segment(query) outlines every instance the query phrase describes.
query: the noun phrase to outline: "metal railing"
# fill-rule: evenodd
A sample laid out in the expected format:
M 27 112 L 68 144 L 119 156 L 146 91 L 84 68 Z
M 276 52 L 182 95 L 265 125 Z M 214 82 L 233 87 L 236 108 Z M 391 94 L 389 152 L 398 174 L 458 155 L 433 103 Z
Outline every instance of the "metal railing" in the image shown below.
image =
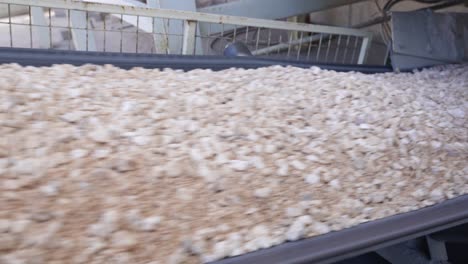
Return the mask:
M 235 41 L 245 42 L 254 55 L 333 63 L 360 64 L 364 63 L 372 36 L 370 32 L 356 29 L 241 17 L 145 7 L 124 6 L 66 0 L 0 0 L 0 8 L 7 9 L 8 17 L 0 18 L 0 46 L 35 48 L 70 49 L 89 51 L 150 53 L 173 54 L 203 54 L 208 55 L 221 54 L 226 44 Z M 11 13 L 11 9 L 18 6 L 26 6 L 28 10 L 26 14 L 18 16 Z

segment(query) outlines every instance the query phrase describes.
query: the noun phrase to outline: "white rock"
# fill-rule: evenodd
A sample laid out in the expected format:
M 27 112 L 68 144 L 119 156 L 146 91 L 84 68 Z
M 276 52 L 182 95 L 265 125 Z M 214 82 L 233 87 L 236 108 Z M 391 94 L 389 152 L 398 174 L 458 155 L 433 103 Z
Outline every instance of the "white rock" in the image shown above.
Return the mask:
M 298 217 L 296 221 L 299 221 L 305 224 L 306 225 L 310 224 L 310 222 L 311 224 L 313 220 L 311 216 L 307 215 L 303 215 L 299 217 Z
M 199 165 L 198 172 L 199 176 L 201 176 L 205 181 L 210 183 L 215 182 L 217 181 L 219 177 L 218 176 L 215 171 L 214 171 L 210 169 L 206 166 L 205 165 L 201 165 L 200 167 Z
M 264 149 L 265 152 L 271 154 L 276 152 L 277 150 L 276 146 L 272 144 L 267 144 Z
M 193 195 L 191 190 L 187 188 L 178 188 L 176 192 L 176 197 L 181 200 L 188 201 L 192 200 Z
M 323 234 L 327 233 L 331 231 L 328 225 L 325 224 L 321 222 L 315 222 L 311 224 L 311 230 L 318 234 Z
M 88 155 L 89 151 L 85 149 L 75 149 L 71 151 L 70 150 L 70 154 L 71 158 L 75 159 L 79 159 L 84 157 Z
M 298 170 L 302 170 L 301 171 L 305 169 L 306 168 L 305 164 L 300 161 L 296 160 L 295 160 L 291 162 L 291 166 Z
M 269 234 L 269 230 L 267 226 L 262 224 L 259 224 L 252 228 L 251 232 L 253 237 L 264 236 Z
M 331 187 L 338 189 L 341 187 L 340 181 L 338 179 L 334 179 L 330 181 L 329 184 Z
M 62 152 L 56 152 L 52 154 L 51 154 L 48 159 L 48 166 L 53 168 L 56 167 L 69 163 L 71 161 L 69 156 Z
M 164 170 L 165 171 L 167 176 L 170 177 L 178 177 L 182 176 L 183 172 L 183 169 L 182 164 L 176 161 L 170 161 L 165 165 Z
M 442 145 L 442 143 L 438 141 L 431 141 L 430 143 L 433 148 L 436 149 L 440 149 Z
M 423 189 L 419 188 L 415 190 L 410 194 L 414 197 L 419 198 L 417 199 L 422 199 L 426 194 L 427 192 Z
M 444 198 L 444 194 L 442 190 L 439 188 L 432 190 L 429 195 L 430 195 L 430 198 L 435 201 L 438 201 Z
M 3 189 L 12 191 L 17 190 L 23 186 L 23 184 L 21 180 L 11 180 L 7 179 L 2 181 L 2 187 Z
M 214 253 L 213 253 L 216 257 L 216 258 L 220 259 L 224 257 L 228 256 L 232 253 L 233 249 L 232 245 L 231 245 L 226 241 L 221 241 L 214 244 Z
M 249 208 L 245 211 L 245 214 L 249 215 L 254 213 L 258 211 L 258 209 L 253 207 Z
M 269 197 L 272 191 L 271 188 L 265 187 L 263 188 L 261 188 L 255 189 L 254 194 L 255 197 L 260 198 L 264 198 Z
M 289 207 L 286 209 L 286 213 L 287 217 L 288 217 L 292 218 L 297 217 L 303 214 L 303 208 L 299 206 L 295 206 L 293 207 Z
M 194 239 L 187 239 L 183 240 L 182 245 L 182 246 L 187 253 L 197 255 L 201 255 L 203 252 L 205 247 L 206 241 L 200 238 L 196 238 Z
M 243 171 L 247 170 L 249 166 L 249 162 L 248 161 L 236 160 L 231 160 L 230 163 L 230 167 L 235 170 L 238 171 Z
M 0 233 L 4 233 L 9 231 L 11 223 L 10 224 L 10 220 L 6 219 L 0 219 Z
M 133 248 L 138 245 L 138 239 L 136 235 L 127 231 L 117 231 L 112 235 L 111 239 L 111 243 L 112 247 L 116 247 L 115 248 L 128 250 Z
M 92 235 L 100 237 L 106 237 L 110 235 L 110 234 L 118 229 L 119 214 L 118 211 L 114 210 L 110 210 L 105 212 L 104 212 L 97 223 L 92 225 L 88 228 L 88 232 Z
M 68 95 L 68 96 L 72 98 L 76 98 L 80 96 L 81 96 L 82 92 L 80 89 L 68 89 L 66 90 Z
M 137 163 L 132 159 L 122 158 L 121 160 L 120 158 L 116 160 L 114 162 L 113 168 L 119 172 L 125 172 L 132 171 L 137 169 Z
M 58 193 L 59 187 L 59 183 L 57 182 L 51 182 L 46 185 L 44 185 L 40 187 L 40 191 L 47 196 L 56 196 Z
M 310 217 L 306 216 L 302 216 L 298 218 L 297 218 L 289 228 L 286 233 L 286 239 L 289 241 L 295 241 L 301 238 L 305 235 L 306 229 L 306 225 L 310 223 L 312 221 Z
M 319 158 L 317 156 L 313 155 L 308 155 L 307 154 L 306 159 L 313 162 L 318 162 L 319 160 Z
M 28 227 L 31 223 L 31 221 L 26 219 L 24 219 L 20 220 L 12 221 L 10 224 L 10 232 L 17 234 L 19 233 L 23 233 Z
M 94 141 L 98 143 L 107 143 L 111 141 L 111 135 L 109 131 L 103 127 L 99 127 L 89 133 L 88 136 Z
M 360 124 L 359 127 L 361 129 L 366 130 L 371 129 L 371 126 L 369 124 L 363 123 L 364 124 Z
M 1 234 L 0 237 L 0 252 L 5 251 L 7 251 L 15 249 L 18 243 L 18 237 L 12 234 L 5 233 L 7 234 Z
M 135 104 L 136 106 L 135 102 L 129 101 L 124 101 L 121 105 L 121 109 L 122 111 L 127 112 L 131 111 L 133 108 L 134 110 Z
M 67 122 L 72 123 L 78 122 L 78 121 L 82 119 L 85 115 L 83 112 L 78 111 L 76 112 L 70 112 L 65 114 L 61 116 L 61 119 Z
M 135 144 L 140 146 L 144 146 L 149 144 L 151 140 L 151 138 L 147 136 L 137 136 L 132 139 Z
M 447 110 L 448 113 L 455 118 L 459 118 L 461 119 L 465 117 L 465 111 L 461 108 L 452 108 Z
M 385 199 L 385 194 L 381 193 L 375 193 L 371 194 L 370 198 L 373 203 L 382 203 Z
M 305 180 L 308 184 L 316 184 L 320 182 L 320 177 L 319 175 L 315 173 L 311 173 L 311 174 L 306 175 Z
M 141 231 L 152 231 L 156 230 L 157 226 L 159 225 L 161 221 L 161 217 L 159 216 L 152 216 L 150 217 L 144 218 L 141 222 Z
M 98 159 L 102 159 L 108 157 L 111 152 L 111 150 L 109 149 L 105 149 L 106 148 L 102 149 L 96 149 L 94 152 L 93 157 L 94 157 Z
M 17 160 L 11 170 L 14 174 L 25 175 L 30 175 L 34 174 L 40 170 L 43 165 L 43 161 L 39 159 L 35 159 L 32 158 L 28 159 Z
M 265 165 L 263 161 L 263 158 L 259 156 L 253 156 L 255 157 L 251 157 L 250 161 L 253 166 L 257 169 L 261 169 L 260 170 L 265 168 Z
M 289 175 L 289 168 L 288 164 L 281 164 L 278 169 L 277 172 L 278 175 L 281 176 L 285 176 Z

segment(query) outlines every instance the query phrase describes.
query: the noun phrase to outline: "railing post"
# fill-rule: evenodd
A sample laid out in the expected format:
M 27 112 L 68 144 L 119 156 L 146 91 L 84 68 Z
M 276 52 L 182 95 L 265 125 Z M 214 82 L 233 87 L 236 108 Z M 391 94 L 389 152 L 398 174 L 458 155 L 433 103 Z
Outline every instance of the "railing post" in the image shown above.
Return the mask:
M 35 38 L 39 39 L 39 48 L 52 48 L 52 43 L 50 43 L 50 32 L 48 26 L 52 26 L 47 24 L 44 13 L 44 9 L 40 7 L 37 7 L 31 6 L 31 15 L 32 23 L 31 27 L 37 30 L 34 35 L 36 35 Z
M 185 20 L 184 23 L 184 30 L 183 39 L 182 54 L 185 55 L 194 55 L 195 53 L 196 30 L 197 23 L 198 22 L 189 20 Z
M 85 12 L 80 11 L 70 10 L 69 14 L 70 16 L 72 39 L 76 50 L 87 51 L 96 51 L 96 45 L 94 35 L 94 33 L 88 29 L 89 25 L 88 17 L 87 15 L 87 11 Z
M 371 45 L 372 37 L 371 35 L 370 35 L 363 38 L 363 42 L 362 42 L 358 59 L 357 64 L 362 64 L 365 62 L 370 45 Z

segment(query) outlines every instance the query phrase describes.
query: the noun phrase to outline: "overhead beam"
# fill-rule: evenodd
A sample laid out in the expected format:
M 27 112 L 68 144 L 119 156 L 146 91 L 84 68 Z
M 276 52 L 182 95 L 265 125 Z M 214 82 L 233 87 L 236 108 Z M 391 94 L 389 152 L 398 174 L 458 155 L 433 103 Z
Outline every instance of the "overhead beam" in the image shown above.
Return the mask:
M 226 15 L 249 17 L 267 19 L 276 19 L 289 17 L 323 10 L 343 5 L 347 5 L 365 0 L 290 0 L 286 1 L 282 0 L 240 0 L 238 1 L 222 4 L 201 8 L 198 9 L 199 12 Z
M 365 0 L 290 0 L 286 1 L 282 0 L 241 0 L 233 2 L 211 6 L 198 9 L 199 12 L 223 15 L 240 16 L 245 17 L 275 20 L 314 12 L 359 2 Z M 232 26 L 224 27 L 216 26 L 212 26 L 209 30 L 205 23 L 199 26 L 203 33 L 209 32 L 213 33 L 218 33 L 224 30 L 229 30 L 235 28 Z

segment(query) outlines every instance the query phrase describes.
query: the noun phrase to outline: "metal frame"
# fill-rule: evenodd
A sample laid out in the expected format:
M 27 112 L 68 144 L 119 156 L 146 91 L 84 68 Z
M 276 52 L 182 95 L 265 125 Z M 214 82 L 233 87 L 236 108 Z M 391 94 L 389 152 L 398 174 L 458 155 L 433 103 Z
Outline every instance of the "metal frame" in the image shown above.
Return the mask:
M 219 15 L 177 10 L 162 9 L 145 7 L 111 5 L 107 4 L 86 2 L 80 2 L 68 0 L 0 0 L 0 4 L 17 5 L 23 5 L 41 8 L 53 8 L 69 10 L 70 13 L 83 14 L 88 14 L 88 12 L 95 12 L 115 14 L 119 14 L 122 16 L 136 16 L 138 25 L 138 17 L 147 18 L 153 18 L 153 24 L 157 24 L 157 21 L 172 20 L 189 21 L 193 22 L 183 22 L 186 27 L 183 32 L 191 35 L 183 36 L 182 54 L 195 54 L 196 38 L 197 38 L 196 32 L 197 24 L 206 23 L 225 25 L 233 25 L 237 28 L 242 27 L 251 28 L 255 28 L 258 35 L 261 29 L 276 30 L 285 30 L 290 32 L 291 37 L 293 32 L 310 33 L 319 33 L 331 35 L 359 37 L 363 39 L 360 49 L 357 65 L 364 63 L 367 51 L 371 42 L 372 37 L 372 33 L 357 29 L 318 25 L 298 23 L 242 17 Z M 76 48 L 80 50 L 95 50 L 95 46 L 93 36 L 91 30 L 88 30 L 88 22 L 82 17 L 75 20 L 72 15 L 71 20 L 73 26 L 79 28 L 72 31 L 74 38 Z M 83 48 L 84 43 L 76 41 L 75 38 L 81 41 L 86 33 L 86 49 Z M 288 48 L 294 45 L 291 38 L 288 44 Z M 246 40 L 248 37 L 248 30 L 246 33 Z M 258 38 L 255 46 L 258 47 Z M 85 25 L 79 23 L 84 21 Z M 168 35 L 167 31 L 162 33 Z M 223 32 L 221 32 L 221 37 L 223 36 Z
M 198 9 L 198 12 L 225 15 L 249 17 L 274 20 L 275 19 L 281 19 L 303 14 L 306 14 L 340 6 L 365 1 L 363 0 L 286 0 L 243 0 L 210 6 Z M 217 33 L 221 31 L 221 26 L 211 28 L 212 33 Z M 206 25 L 200 25 L 202 31 L 206 30 Z

